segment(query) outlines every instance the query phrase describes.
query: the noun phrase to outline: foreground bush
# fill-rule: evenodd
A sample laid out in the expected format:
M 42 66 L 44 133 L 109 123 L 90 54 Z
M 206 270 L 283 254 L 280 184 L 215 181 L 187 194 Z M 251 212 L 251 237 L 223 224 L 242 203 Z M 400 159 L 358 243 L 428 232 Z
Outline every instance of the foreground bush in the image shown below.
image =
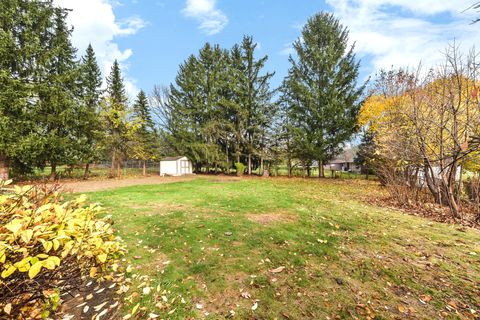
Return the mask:
M 51 311 L 55 311 L 61 302 L 60 295 L 79 286 L 88 277 L 108 279 L 108 271 L 115 271 L 118 267 L 115 262 L 124 252 L 120 240 L 115 237 L 112 227 L 107 218 L 101 219 L 96 217 L 103 209 L 95 204 L 85 205 L 85 195 L 70 201 L 63 201 L 59 192 L 53 189 L 26 186 L 28 187 L 16 187 L 12 192 L 0 195 L 0 317 L 18 317 L 22 315 L 47 317 Z M 0 193 L 4 188 L 5 183 L 0 183 Z

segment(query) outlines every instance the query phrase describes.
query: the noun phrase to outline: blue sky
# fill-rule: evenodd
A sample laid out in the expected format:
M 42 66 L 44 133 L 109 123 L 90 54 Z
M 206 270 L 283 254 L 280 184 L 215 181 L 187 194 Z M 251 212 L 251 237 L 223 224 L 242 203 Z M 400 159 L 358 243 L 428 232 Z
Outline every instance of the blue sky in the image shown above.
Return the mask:
M 124 37 L 118 40 L 119 46 L 127 48 L 133 48 L 134 53 L 129 60 L 129 71 L 138 81 L 137 85 L 143 88 L 150 89 L 154 83 L 167 84 L 173 80 L 179 65 L 191 54 L 196 52 L 207 41 L 229 48 L 242 39 L 243 35 L 251 35 L 258 44 L 258 54 L 270 56 L 266 69 L 277 73 L 274 82 L 278 84 L 288 68 L 288 56 L 285 52 L 292 42 L 299 34 L 299 28 L 294 26 L 303 24 L 308 16 L 325 8 L 325 4 L 315 3 L 315 1 L 305 2 L 306 5 L 299 6 L 293 1 L 285 1 L 283 5 L 278 5 L 278 1 L 273 0 L 257 1 L 253 0 L 235 1 L 230 0 L 223 5 L 219 1 L 218 6 L 228 20 L 223 29 L 217 33 L 211 35 L 206 29 L 199 29 L 200 23 L 197 18 L 185 16 L 182 11 L 185 7 L 184 1 L 163 1 L 160 5 L 154 1 L 150 1 L 134 4 L 130 3 L 115 8 L 119 18 L 128 17 L 131 13 L 141 16 L 148 24 L 133 37 Z
M 366 78 L 380 68 L 415 66 L 421 61 L 425 65 L 433 65 L 441 59 L 441 51 L 455 39 L 464 52 L 479 42 L 479 25 L 471 25 L 475 12 L 463 12 L 473 0 L 318 0 L 122 0 L 115 1 L 102 0 L 55 0 L 58 4 L 72 9 L 69 21 L 75 28 L 73 41 L 82 54 L 89 42 L 93 44 L 104 72 L 108 71 L 115 58 L 121 62 L 129 92 L 133 96 L 140 88 L 149 93 L 155 84 L 166 85 L 173 81 L 179 65 L 191 54 L 196 52 L 206 42 L 217 43 L 227 48 L 240 41 L 244 35 L 251 35 L 258 44 L 258 54 L 270 56 L 265 70 L 277 72 L 271 84 L 277 86 L 288 71 L 288 55 L 291 51 L 291 44 L 300 34 L 301 27 L 311 15 L 323 10 L 333 12 L 351 32 L 351 41 L 356 43 L 357 55 L 362 61 L 362 78 Z

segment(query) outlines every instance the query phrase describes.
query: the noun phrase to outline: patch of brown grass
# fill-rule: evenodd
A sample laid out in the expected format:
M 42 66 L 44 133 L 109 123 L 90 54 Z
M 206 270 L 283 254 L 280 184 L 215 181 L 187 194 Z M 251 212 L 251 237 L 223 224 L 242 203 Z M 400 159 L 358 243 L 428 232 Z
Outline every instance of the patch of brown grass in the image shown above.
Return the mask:
M 242 292 L 247 294 L 246 284 L 249 278 L 248 273 L 240 272 L 231 273 L 225 274 L 223 278 L 227 285 L 227 287 L 221 290 L 210 290 L 202 285 L 201 287 L 205 289 L 206 295 L 205 299 L 198 299 L 197 303 L 201 304 L 203 307 L 201 311 L 204 313 L 225 317 L 230 317 L 229 310 L 237 310 L 239 306 L 245 308 L 249 308 L 253 303 L 253 297 L 246 296 L 242 296 Z
M 270 213 L 246 214 L 246 218 L 251 221 L 257 223 L 264 225 L 269 225 L 277 223 L 292 223 L 297 221 L 298 220 L 298 216 L 289 212 L 274 212 Z

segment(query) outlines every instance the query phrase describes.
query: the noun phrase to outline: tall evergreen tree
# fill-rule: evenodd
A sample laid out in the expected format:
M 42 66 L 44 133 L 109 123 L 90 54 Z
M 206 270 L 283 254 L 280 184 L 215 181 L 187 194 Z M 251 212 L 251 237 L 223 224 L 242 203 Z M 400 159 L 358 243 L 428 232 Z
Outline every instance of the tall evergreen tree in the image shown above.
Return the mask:
M 353 48 L 348 46 L 348 32 L 331 13 L 319 13 L 309 19 L 302 31 L 302 35 L 294 44 L 295 56 L 290 56 L 291 67 L 282 89 L 285 99 L 289 102 L 290 116 L 294 128 L 293 134 L 299 157 L 305 163 L 309 163 L 314 160 L 318 161 L 320 172 L 319 177 L 323 177 L 323 163 L 329 160 L 341 151 L 342 144 L 349 139 L 356 129 L 356 119 L 361 103 L 361 99 L 365 86 L 356 84 L 359 74 L 359 64 L 356 60 Z
M 101 96 L 103 92 L 101 88 L 102 84 L 102 79 L 101 72 L 97 63 L 93 47 L 89 43 L 85 56 L 82 57 L 81 74 L 81 103 L 82 103 L 78 120 L 78 132 L 81 150 L 81 160 L 85 165 L 84 179 L 87 179 L 89 174 L 89 166 L 98 156 L 98 144 L 101 137 L 100 130 L 100 118 L 99 116 Z
M 252 171 L 252 156 L 255 155 L 260 159 L 261 166 L 263 166 L 264 151 L 268 127 L 272 122 L 275 111 L 275 105 L 271 103 L 272 93 L 269 87 L 269 81 L 274 74 L 270 73 L 261 74 L 269 56 L 265 56 L 259 59 L 255 59 L 255 51 L 257 44 L 253 42 L 252 37 L 245 36 L 240 46 L 241 54 L 241 68 L 244 72 L 244 76 L 240 78 L 240 89 L 238 93 L 240 96 L 241 105 L 244 110 L 246 115 L 245 132 L 245 151 L 247 155 L 248 164 L 247 166 L 249 175 Z
M 134 123 L 129 122 L 128 99 L 119 64 L 116 59 L 112 66 L 110 74 L 107 78 L 107 94 L 103 103 L 103 112 L 105 128 L 108 134 L 104 144 L 111 157 L 111 177 L 120 176 L 121 159 L 126 155 L 136 127 Z M 115 175 L 115 164 L 117 167 L 117 172 Z
M 223 131 L 224 124 L 223 115 L 224 94 L 227 84 L 226 70 L 228 53 L 217 45 L 213 46 L 208 43 L 200 50 L 198 57 L 191 56 L 181 65 L 174 84 L 170 86 L 169 109 L 166 129 L 169 134 L 168 140 L 177 153 L 187 155 L 194 163 L 197 170 L 203 165 L 208 167 L 213 164 L 217 164 L 225 158 L 223 151 L 218 141 L 224 138 Z
M 77 80 L 79 76 L 79 65 L 76 59 L 76 50 L 70 41 L 72 30 L 66 23 L 66 18 L 68 11 L 55 6 L 52 25 L 53 35 L 46 47 L 48 58 L 45 68 L 41 70 L 38 88 L 38 104 L 35 109 L 35 119 L 41 126 L 42 132 L 39 133 L 43 144 L 37 162 L 42 166 L 47 162 L 51 167 L 51 178 L 55 180 L 58 165 L 66 163 L 70 164 L 78 161 L 79 154 L 76 148 L 78 145 L 75 133 L 78 117 L 79 102 L 77 98 L 79 93 L 79 84 Z
M 269 81 L 273 73 L 262 73 L 267 57 L 256 59 L 255 54 L 256 45 L 251 37 L 245 37 L 241 44 L 236 45 L 230 50 L 225 50 L 216 45 L 212 46 L 208 43 L 200 50 L 198 56 L 191 56 L 180 67 L 175 84 L 170 87 L 168 100 L 160 98 L 156 101 L 167 101 L 168 103 L 160 102 L 163 126 L 168 144 L 180 154 L 184 154 L 194 161 L 197 171 L 202 165 L 208 169 L 214 165 L 216 171 L 219 164 L 227 171 L 233 161 L 248 160 L 250 174 L 255 160 L 257 165 L 262 166 L 269 140 L 270 128 L 275 108 L 271 103 L 272 91 L 269 87 Z
M 149 104 L 147 97 L 144 91 L 142 89 L 138 94 L 135 102 L 133 106 L 133 115 L 138 123 L 138 127 L 136 133 L 134 147 L 134 157 L 143 161 L 143 175 L 146 175 L 146 161 L 158 158 L 158 153 L 159 149 L 158 142 L 158 135 L 153 121 Z
M 53 34 L 45 32 L 52 28 L 52 22 L 54 11 L 52 1 L 2 0 L 0 4 L 0 179 L 8 179 L 9 167 L 13 165 L 16 169 L 27 170 L 31 167 L 43 145 L 41 137 L 42 133 L 38 122 L 35 118 L 34 112 L 38 102 L 38 93 L 39 75 L 45 68 L 49 53 L 47 48 Z

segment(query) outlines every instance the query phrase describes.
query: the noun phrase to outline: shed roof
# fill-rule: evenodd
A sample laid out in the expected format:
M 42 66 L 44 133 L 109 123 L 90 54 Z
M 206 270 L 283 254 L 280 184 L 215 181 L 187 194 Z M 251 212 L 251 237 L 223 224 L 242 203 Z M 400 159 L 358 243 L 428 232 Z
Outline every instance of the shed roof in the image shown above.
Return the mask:
M 179 156 L 175 157 L 166 157 L 160 160 L 163 161 L 176 161 L 182 158 L 184 158 L 184 156 Z

